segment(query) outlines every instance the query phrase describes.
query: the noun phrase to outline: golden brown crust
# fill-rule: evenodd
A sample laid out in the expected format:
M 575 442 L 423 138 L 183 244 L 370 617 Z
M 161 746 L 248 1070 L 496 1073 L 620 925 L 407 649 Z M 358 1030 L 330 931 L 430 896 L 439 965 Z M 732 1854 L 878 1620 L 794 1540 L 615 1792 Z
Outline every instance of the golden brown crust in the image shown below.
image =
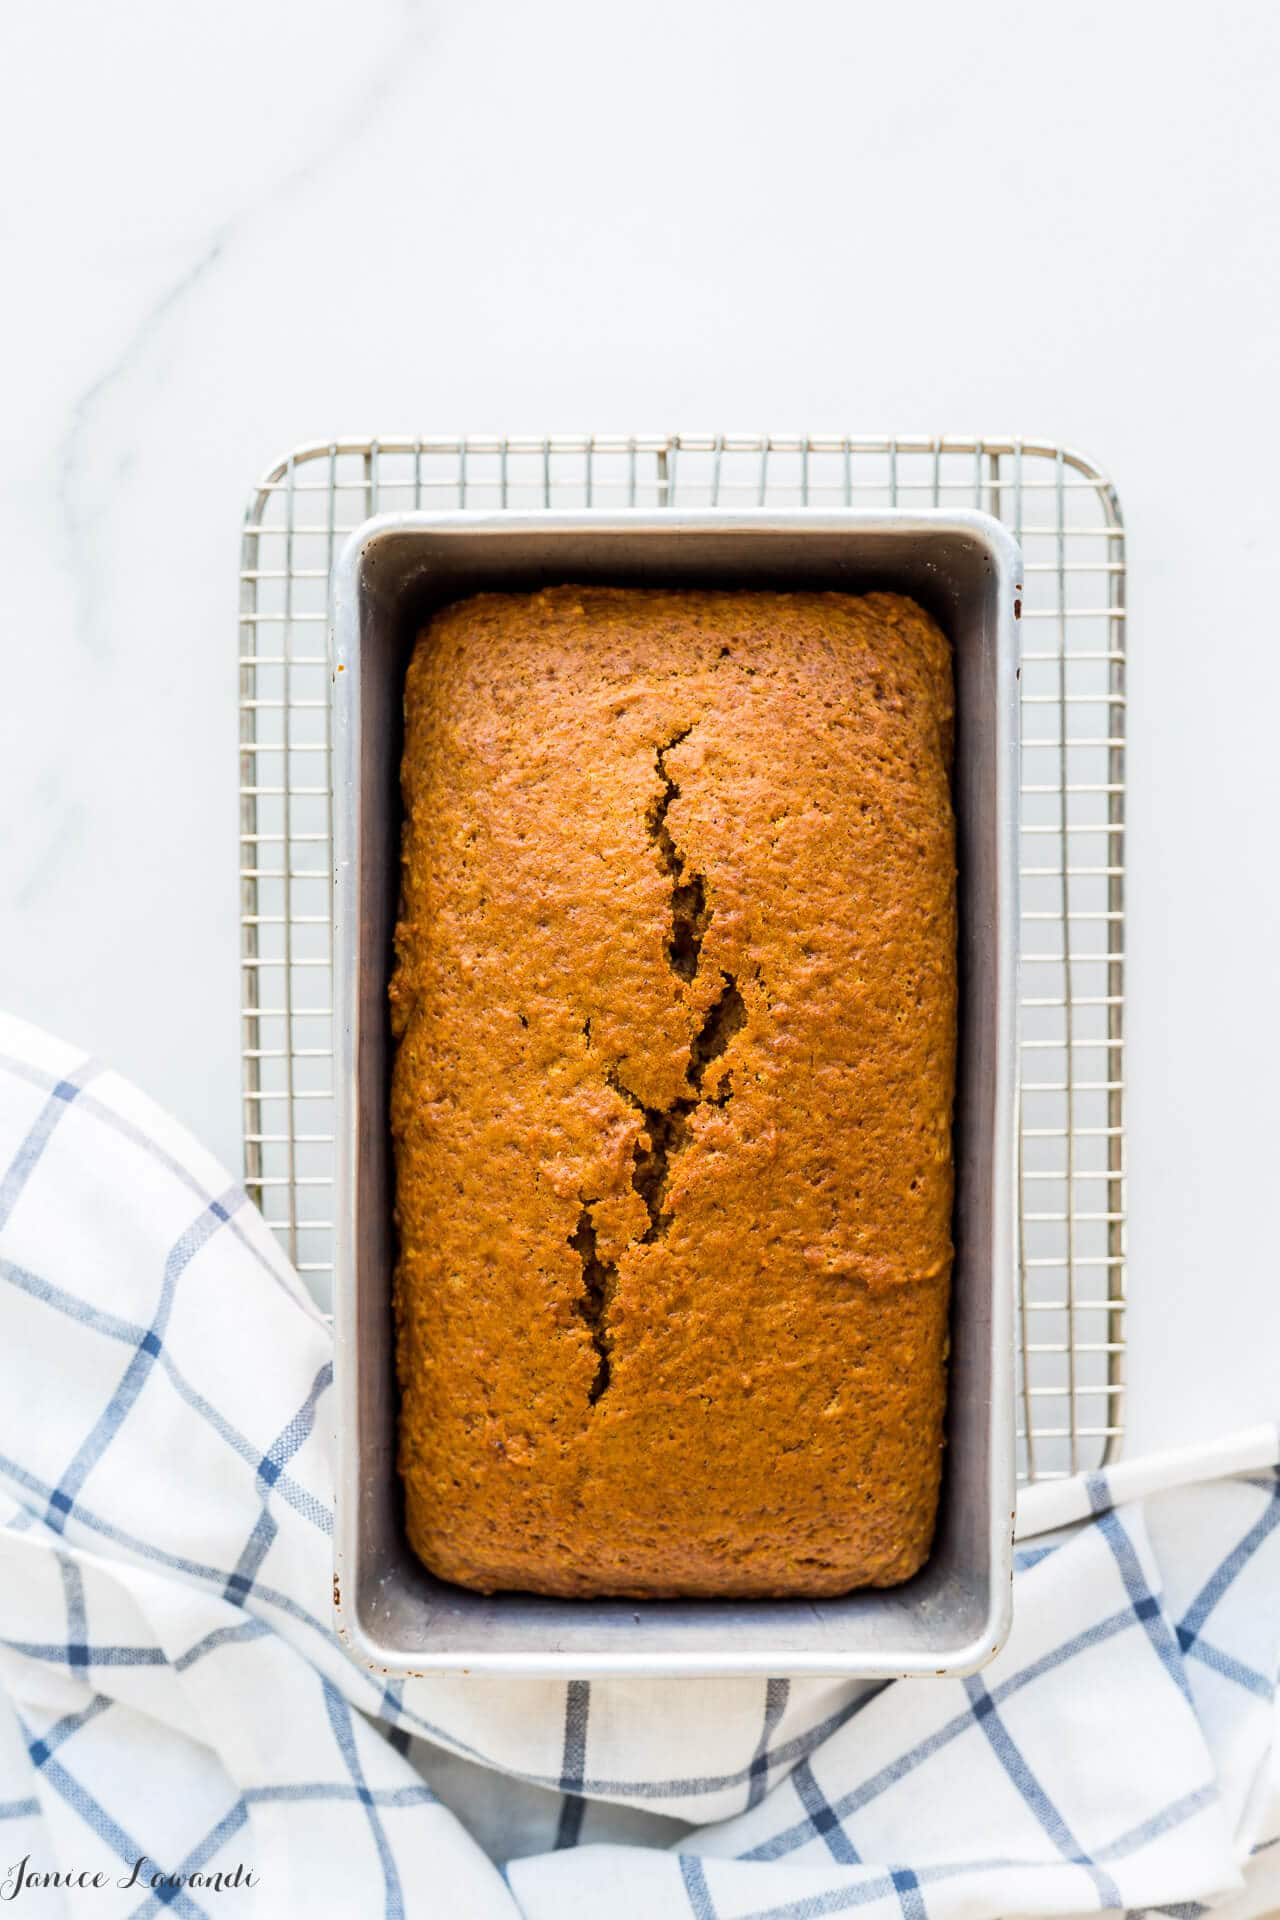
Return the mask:
M 949 787 L 953 701 L 949 645 L 930 617 L 900 596 L 569 588 L 479 597 L 445 608 L 419 638 L 406 681 L 402 909 L 391 994 L 397 1048 L 391 1104 L 397 1175 L 400 1450 L 410 1541 L 433 1570 L 462 1585 L 571 1595 L 827 1595 L 906 1579 L 929 1552 L 940 1473 L 952 1191 L 951 1133 L 956 1015 L 954 830 Z

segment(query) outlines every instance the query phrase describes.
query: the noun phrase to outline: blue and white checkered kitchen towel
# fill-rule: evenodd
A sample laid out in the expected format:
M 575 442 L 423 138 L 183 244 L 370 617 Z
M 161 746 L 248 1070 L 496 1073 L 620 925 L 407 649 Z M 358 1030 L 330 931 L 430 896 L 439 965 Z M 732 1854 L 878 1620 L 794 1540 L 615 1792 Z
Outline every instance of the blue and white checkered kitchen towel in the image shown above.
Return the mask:
M 330 1630 L 331 1337 L 244 1194 L 196 1144 L 128 1084 L 75 1051 L 15 1022 L 0 1021 L 0 1905 L 44 1915 L 392 1916 L 796 1920 L 857 1910 L 874 1920 L 1141 1911 L 1254 1915 L 1280 1910 L 1280 1767 L 1275 1704 L 1280 1614 L 1280 1510 L 1274 1430 L 1032 1491 L 1024 1498 L 1013 1633 L 981 1677 L 864 1689 L 826 1682 L 559 1683 L 449 1678 L 385 1686 L 350 1665 Z

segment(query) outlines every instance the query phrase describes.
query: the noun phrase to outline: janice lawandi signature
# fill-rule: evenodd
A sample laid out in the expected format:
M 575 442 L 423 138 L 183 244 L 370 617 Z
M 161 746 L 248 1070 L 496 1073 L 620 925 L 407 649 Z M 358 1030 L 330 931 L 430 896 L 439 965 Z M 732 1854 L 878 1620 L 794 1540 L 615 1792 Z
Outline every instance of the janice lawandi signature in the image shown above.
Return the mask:
M 33 1866 L 28 1853 L 9 1867 L 0 1886 L 0 1901 L 13 1901 L 22 1893 L 53 1889 L 74 1890 L 102 1889 L 112 1886 L 125 1890 L 136 1887 L 158 1892 L 163 1896 L 190 1889 L 213 1893 L 257 1886 L 260 1877 L 241 1862 L 232 1868 L 209 1871 L 194 1870 L 187 1873 L 164 1873 L 145 1854 L 137 1857 L 128 1873 L 117 1878 L 103 1871 L 77 1870 L 44 1870 Z

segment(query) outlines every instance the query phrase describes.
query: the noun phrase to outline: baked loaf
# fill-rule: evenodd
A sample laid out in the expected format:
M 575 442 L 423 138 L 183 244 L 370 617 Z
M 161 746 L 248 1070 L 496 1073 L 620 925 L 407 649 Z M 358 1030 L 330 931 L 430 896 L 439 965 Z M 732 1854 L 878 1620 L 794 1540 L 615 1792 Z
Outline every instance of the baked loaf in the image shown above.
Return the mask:
M 564 588 L 527 595 L 482 595 L 444 608 L 417 639 L 405 694 L 403 892 L 392 984 L 400 1457 L 411 1544 L 436 1574 L 474 1589 L 630 1596 L 823 1596 L 907 1579 L 929 1553 L 940 1477 L 951 1243 L 956 950 L 950 646 L 927 613 L 897 595 Z

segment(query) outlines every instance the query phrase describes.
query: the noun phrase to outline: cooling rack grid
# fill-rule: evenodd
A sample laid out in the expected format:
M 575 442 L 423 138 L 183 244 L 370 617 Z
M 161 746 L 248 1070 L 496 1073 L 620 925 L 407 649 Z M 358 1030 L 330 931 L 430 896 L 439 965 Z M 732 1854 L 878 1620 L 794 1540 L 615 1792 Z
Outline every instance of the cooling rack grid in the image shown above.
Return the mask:
M 339 541 L 371 513 L 415 508 L 832 506 L 976 506 L 1002 519 L 1022 545 L 1025 566 L 1022 617 L 1022 942 L 1018 1446 L 1021 1477 L 1040 1480 L 1099 1465 L 1123 1434 L 1124 1286 L 1124 528 L 1114 487 L 1087 459 L 1062 447 L 1015 439 L 676 435 L 633 438 L 388 438 L 305 445 L 271 468 L 252 493 L 243 527 L 239 649 L 245 1183 L 323 1307 L 329 1306 L 332 1272 L 332 809 L 326 645 L 327 581 Z

